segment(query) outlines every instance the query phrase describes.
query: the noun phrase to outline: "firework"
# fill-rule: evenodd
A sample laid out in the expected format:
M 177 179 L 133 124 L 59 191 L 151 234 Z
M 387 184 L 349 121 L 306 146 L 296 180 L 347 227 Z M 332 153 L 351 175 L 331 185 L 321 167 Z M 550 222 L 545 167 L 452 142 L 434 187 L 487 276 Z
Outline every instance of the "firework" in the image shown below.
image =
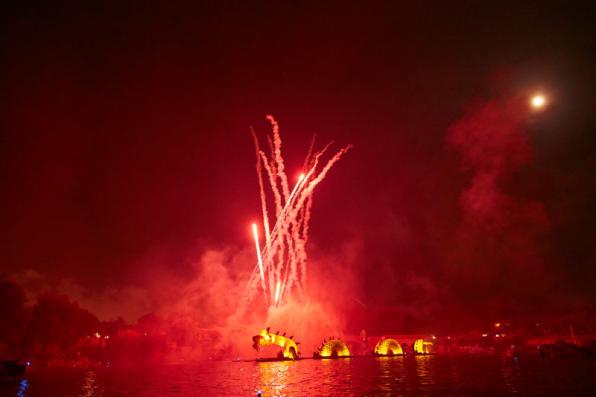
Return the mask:
M 280 281 L 277 281 L 275 291 L 275 299 L 274 301 L 276 305 L 277 303 L 278 305 L 280 296 L 281 288 L 280 290 L 281 285 Z
M 252 224 L 257 254 L 257 263 L 248 283 L 245 296 L 249 301 L 255 297 L 260 279 L 265 301 L 277 306 L 285 301 L 295 292 L 300 295 L 303 293 L 307 275 L 307 257 L 306 250 L 314 189 L 325 177 L 334 164 L 350 149 L 351 145 L 341 148 L 325 161 L 323 160 L 332 143 L 327 144 L 322 150 L 314 151 L 315 137 L 311 142 L 303 167 L 304 173 L 300 175 L 294 187 L 290 189 L 281 150 L 282 143 L 278 124 L 272 116 L 266 116 L 272 127 L 272 134 L 267 136 L 269 152 L 262 151 L 256 132 L 251 128 L 255 147 L 257 171 L 265 237 L 265 244 L 262 250 L 259 244 L 256 224 Z M 270 217 L 265 179 L 269 182 L 268 186 L 272 197 L 274 213 Z
M 260 246 L 258 236 L 258 232 L 256 223 L 253 223 L 252 226 L 256 249 L 258 263 L 259 269 L 259 274 L 260 274 L 263 291 L 266 297 L 266 290 L 264 273 L 263 266 L 262 256 L 260 250 Z

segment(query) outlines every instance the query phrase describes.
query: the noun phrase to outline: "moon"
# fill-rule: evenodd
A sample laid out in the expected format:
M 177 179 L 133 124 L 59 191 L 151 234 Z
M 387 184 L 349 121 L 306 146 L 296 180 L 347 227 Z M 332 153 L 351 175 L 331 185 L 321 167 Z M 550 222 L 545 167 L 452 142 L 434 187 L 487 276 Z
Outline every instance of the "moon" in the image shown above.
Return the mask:
M 536 94 L 532 96 L 530 100 L 530 104 L 533 108 L 538 109 L 543 108 L 546 104 L 546 99 L 543 95 L 539 94 Z

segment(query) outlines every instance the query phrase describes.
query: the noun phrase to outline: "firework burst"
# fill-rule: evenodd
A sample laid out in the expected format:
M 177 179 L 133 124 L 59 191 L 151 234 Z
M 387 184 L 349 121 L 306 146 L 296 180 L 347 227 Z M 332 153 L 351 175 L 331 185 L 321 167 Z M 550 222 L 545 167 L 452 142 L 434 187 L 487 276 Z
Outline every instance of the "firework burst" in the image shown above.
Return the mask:
M 253 233 L 256 247 L 257 263 L 247 285 L 245 298 L 250 301 L 256 298 L 260 285 L 266 305 L 277 306 L 287 301 L 292 294 L 296 293 L 300 298 L 303 294 L 307 276 L 307 255 L 306 250 L 314 189 L 325 177 L 334 164 L 350 149 L 351 145 L 342 148 L 324 160 L 333 143 L 329 143 L 319 151 L 314 151 L 315 140 L 313 136 L 303 167 L 304 172 L 292 188 L 289 183 L 281 150 L 282 143 L 278 124 L 270 114 L 267 118 L 272 125 L 272 134 L 267 134 L 268 154 L 262 149 L 255 131 L 251 128 L 255 146 L 256 163 L 263 219 L 262 223 L 265 236 L 264 245 L 262 249 L 258 238 L 257 225 L 253 223 Z M 270 217 L 268 205 L 268 196 L 265 181 L 268 181 L 269 192 L 272 196 L 274 214 Z

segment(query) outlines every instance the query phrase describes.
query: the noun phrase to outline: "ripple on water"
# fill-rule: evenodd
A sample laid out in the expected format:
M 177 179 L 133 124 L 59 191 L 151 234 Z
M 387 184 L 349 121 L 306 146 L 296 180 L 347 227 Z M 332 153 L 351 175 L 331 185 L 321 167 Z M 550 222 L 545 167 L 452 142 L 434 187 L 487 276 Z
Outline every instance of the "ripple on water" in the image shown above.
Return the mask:
M 0 386 L 0 395 L 27 397 L 49 396 L 72 397 L 156 397 L 217 395 L 222 396 L 255 396 L 260 389 L 263 396 L 286 396 L 343 395 L 348 396 L 375 395 L 555 395 L 596 396 L 596 362 L 586 360 L 566 360 L 544 359 L 532 356 L 516 359 L 487 355 L 436 355 L 432 356 L 387 357 L 362 357 L 334 360 L 303 360 L 296 362 L 205 362 L 189 365 L 142 366 L 125 368 L 73 369 L 56 369 L 33 371 L 21 383 Z

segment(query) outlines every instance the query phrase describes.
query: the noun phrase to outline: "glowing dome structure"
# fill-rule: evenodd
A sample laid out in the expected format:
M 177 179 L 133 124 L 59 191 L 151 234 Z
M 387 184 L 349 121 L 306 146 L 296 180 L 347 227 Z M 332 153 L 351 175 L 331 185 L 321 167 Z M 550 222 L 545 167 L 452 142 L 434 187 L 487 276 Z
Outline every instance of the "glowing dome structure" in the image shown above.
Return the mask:
M 284 334 L 279 336 L 279 331 L 275 334 L 269 332 L 269 327 L 266 329 L 262 329 L 258 335 L 253 336 L 253 348 L 258 351 L 262 348 L 267 346 L 276 345 L 282 348 L 282 349 L 278 355 L 278 359 L 295 360 L 299 358 L 299 354 L 297 345 L 298 343 L 293 340 L 293 336 L 287 337 Z
M 378 356 L 392 356 L 403 355 L 404 353 L 402 348 L 398 341 L 394 339 L 382 337 L 376 345 L 373 352 L 373 355 Z
M 313 354 L 313 358 L 335 358 L 350 357 L 350 352 L 346 344 L 341 340 L 337 338 L 332 337 L 328 340 L 324 340 L 320 347 L 318 351 Z
M 414 342 L 414 350 L 415 354 L 420 355 L 424 355 L 431 354 L 433 353 L 432 349 L 433 345 L 433 343 L 429 341 L 424 341 L 423 339 L 419 339 Z

